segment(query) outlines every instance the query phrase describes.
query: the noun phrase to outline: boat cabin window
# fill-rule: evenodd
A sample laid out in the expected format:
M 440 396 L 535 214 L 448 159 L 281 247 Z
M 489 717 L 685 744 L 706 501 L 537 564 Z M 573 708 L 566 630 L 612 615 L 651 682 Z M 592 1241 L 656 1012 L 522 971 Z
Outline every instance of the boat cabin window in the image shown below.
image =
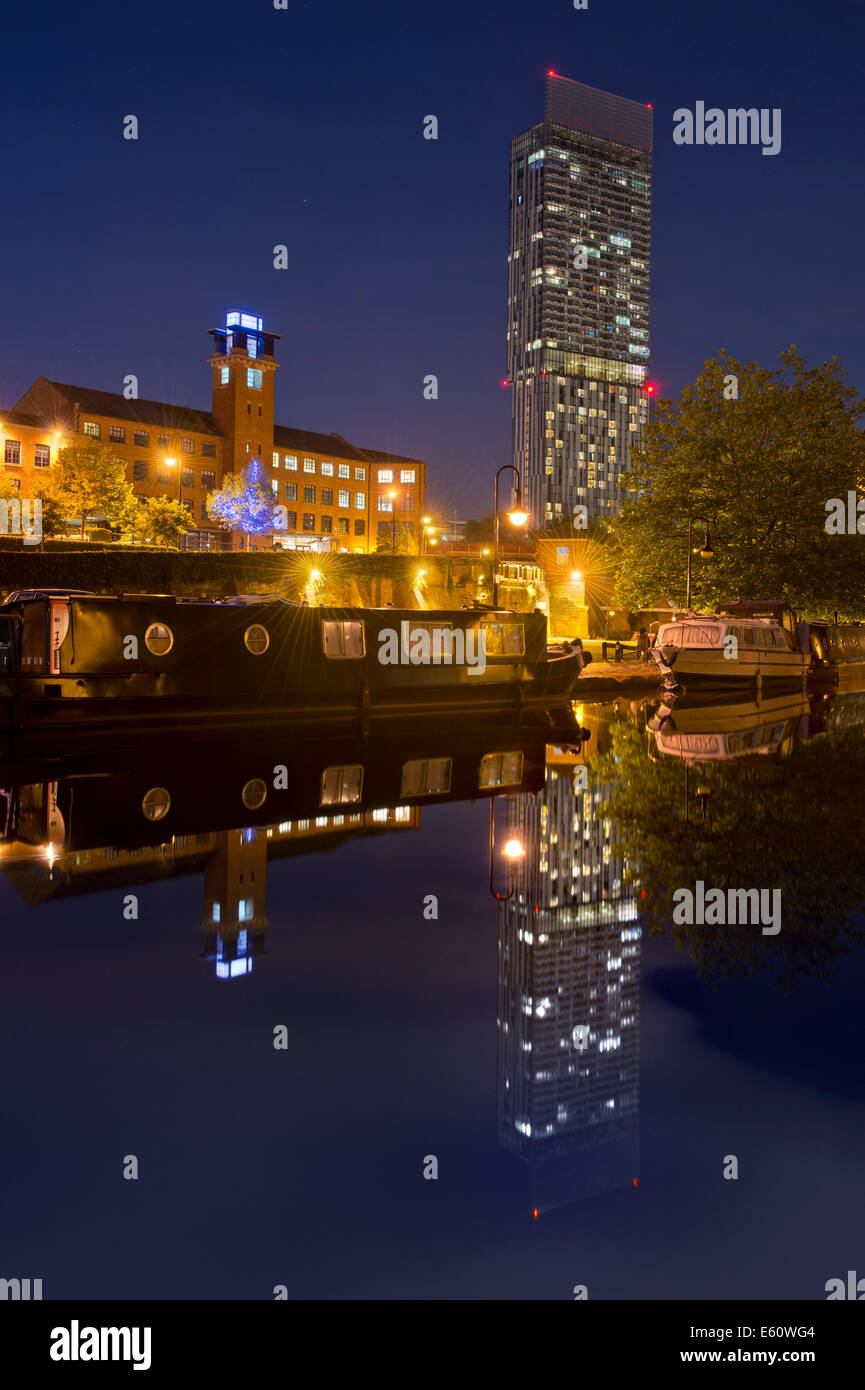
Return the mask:
M 486 656 L 519 656 L 525 654 L 525 629 L 523 623 L 513 622 L 502 622 L 500 623 L 482 623 L 481 628 L 484 644 L 483 650 Z
M 152 654 L 158 656 L 165 655 L 171 651 L 174 643 L 174 636 L 172 631 L 165 623 L 157 622 L 152 624 L 147 628 L 144 639 L 147 650 Z
M 684 645 L 692 647 L 697 646 L 716 646 L 720 644 L 721 631 L 720 627 L 707 625 L 685 624 L 683 628 Z
M 774 649 L 775 645 L 775 638 L 773 632 L 769 627 L 756 629 L 755 632 L 757 646 L 762 649 Z
M 142 811 L 146 819 L 153 822 L 161 820 L 167 815 L 171 805 L 171 798 L 168 791 L 160 787 L 154 787 L 147 792 L 142 801 Z
M 364 769 L 362 765 L 346 765 L 326 768 L 322 774 L 319 806 L 341 805 L 359 803 L 361 799 Z
M 480 789 L 494 787 L 518 785 L 522 781 L 524 756 L 521 750 L 513 752 L 493 753 L 484 756 L 481 761 L 478 785 Z
M 754 648 L 756 645 L 754 629 L 749 627 L 742 628 L 742 636 L 740 644 L 742 646 Z
M 402 767 L 400 794 L 401 798 L 443 794 L 450 792 L 452 767 L 452 759 L 448 757 L 408 761 Z
M 262 624 L 254 623 L 247 628 L 244 634 L 244 642 L 247 649 L 250 653 L 255 655 L 264 654 L 269 648 L 270 639 L 268 631 Z
M 776 628 L 771 631 L 773 631 L 775 646 L 781 648 L 788 649 L 788 643 L 786 634 L 782 628 Z
M 330 659 L 359 659 L 365 655 L 364 625 L 363 621 L 341 620 L 328 620 L 322 622 L 322 635 L 324 655 Z
M 659 630 L 658 635 L 657 642 L 659 646 L 668 645 L 680 646 L 682 642 L 682 625 L 671 624 L 662 626 Z
M 242 790 L 241 796 L 244 807 L 249 810 L 258 810 L 264 803 L 267 796 L 267 785 L 261 778 L 255 778 L 247 782 Z

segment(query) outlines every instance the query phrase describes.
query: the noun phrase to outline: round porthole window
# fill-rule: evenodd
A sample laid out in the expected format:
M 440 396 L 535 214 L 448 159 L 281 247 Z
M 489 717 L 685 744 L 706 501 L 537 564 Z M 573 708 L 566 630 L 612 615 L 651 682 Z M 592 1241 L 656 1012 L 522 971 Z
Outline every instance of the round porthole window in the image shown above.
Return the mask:
M 264 803 L 267 796 L 267 784 L 261 779 L 251 779 L 244 787 L 242 793 L 242 801 L 247 810 L 258 810 Z
M 174 641 L 173 631 L 165 624 L 160 621 L 152 624 L 147 628 L 144 639 L 147 650 L 155 656 L 162 656 L 171 651 Z
M 267 630 L 262 624 L 254 623 L 247 628 L 244 635 L 244 642 L 247 649 L 251 654 L 258 655 L 263 654 L 268 650 L 270 638 Z
M 169 793 L 166 789 L 159 787 L 154 787 L 145 794 L 142 803 L 142 810 L 145 817 L 150 821 L 155 822 L 161 820 L 167 815 L 171 805 L 171 798 Z

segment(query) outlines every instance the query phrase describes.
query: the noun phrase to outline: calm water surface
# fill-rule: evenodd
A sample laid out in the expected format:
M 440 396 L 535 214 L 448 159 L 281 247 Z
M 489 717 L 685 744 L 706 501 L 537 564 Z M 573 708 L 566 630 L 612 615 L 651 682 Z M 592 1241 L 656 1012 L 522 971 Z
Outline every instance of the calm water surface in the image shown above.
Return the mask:
M 43 1278 L 44 1298 L 270 1299 L 277 1284 L 292 1298 L 571 1298 L 576 1283 L 602 1299 L 823 1298 L 826 1280 L 863 1266 L 863 921 L 862 789 L 865 785 L 865 695 L 733 703 L 583 707 L 559 727 L 510 730 L 456 723 L 359 740 L 323 732 L 247 747 L 238 742 L 6 767 L 0 774 L 4 1182 L 0 1275 Z M 696 886 L 780 889 L 782 929 L 673 923 L 673 892 Z M 128 1155 L 138 1158 L 138 1180 L 122 1177 Z M 723 1179 L 727 1156 L 738 1159 L 738 1180 Z M 510 861 L 501 851 L 509 839 L 524 851 Z

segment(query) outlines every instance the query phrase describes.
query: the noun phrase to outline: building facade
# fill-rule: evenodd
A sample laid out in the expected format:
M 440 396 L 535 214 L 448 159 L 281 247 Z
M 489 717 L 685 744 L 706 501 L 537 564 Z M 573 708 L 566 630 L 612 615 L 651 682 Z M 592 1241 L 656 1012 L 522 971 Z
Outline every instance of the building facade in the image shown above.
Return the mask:
M 110 447 L 123 462 L 135 494 L 140 497 L 168 496 L 181 501 L 189 510 L 192 527 L 185 541 L 189 549 L 273 548 L 366 553 L 382 546 L 399 553 L 419 554 L 425 486 L 425 462 L 354 445 L 335 432 L 327 435 L 275 424 L 276 334 L 265 331 L 261 317 L 233 311 L 222 328 L 210 330 L 215 345 L 210 360 L 213 409 L 209 412 L 39 378 L 10 411 L 0 411 L 0 464 L 5 475 L 16 479 L 23 499 L 51 489 L 51 471 L 60 448 L 89 437 Z M 253 536 L 226 531 L 208 517 L 207 500 L 229 474 L 243 472 L 255 459 L 260 463 L 264 482 L 274 498 L 274 530 Z
M 652 129 L 652 108 L 548 73 L 545 120 L 511 141 L 508 315 L 508 381 L 512 389 L 513 462 L 521 474 L 532 526 L 541 529 L 572 518 L 581 505 L 590 518 L 604 518 L 617 509 L 626 494 L 621 477 L 628 470 L 630 448 L 639 441 L 648 406 L 646 392 L 650 358 L 649 307 Z

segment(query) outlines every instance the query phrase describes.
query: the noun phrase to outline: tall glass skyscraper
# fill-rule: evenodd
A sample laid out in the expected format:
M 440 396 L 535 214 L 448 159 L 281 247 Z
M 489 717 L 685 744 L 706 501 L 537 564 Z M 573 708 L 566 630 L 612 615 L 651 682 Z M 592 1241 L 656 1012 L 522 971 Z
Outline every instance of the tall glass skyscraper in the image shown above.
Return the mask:
M 648 379 L 652 108 L 549 73 L 544 121 L 513 139 L 511 147 L 508 318 L 508 378 L 513 390 L 513 461 L 521 473 L 533 527 L 545 527 L 571 518 L 578 506 L 585 506 L 589 517 L 609 516 L 625 496 L 620 477 L 628 467 L 630 447 L 639 439 L 648 403 L 644 389 Z

